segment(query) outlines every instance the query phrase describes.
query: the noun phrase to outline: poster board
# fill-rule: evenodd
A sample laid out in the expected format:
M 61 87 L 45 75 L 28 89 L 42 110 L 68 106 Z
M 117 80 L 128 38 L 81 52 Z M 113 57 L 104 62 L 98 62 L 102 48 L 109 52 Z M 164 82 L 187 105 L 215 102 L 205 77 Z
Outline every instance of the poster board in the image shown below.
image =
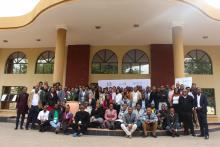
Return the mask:
M 175 81 L 175 86 L 177 83 L 182 84 L 186 87 L 191 87 L 192 85 L 192 77 L 186 77 L 182 78 L 176 78 Z

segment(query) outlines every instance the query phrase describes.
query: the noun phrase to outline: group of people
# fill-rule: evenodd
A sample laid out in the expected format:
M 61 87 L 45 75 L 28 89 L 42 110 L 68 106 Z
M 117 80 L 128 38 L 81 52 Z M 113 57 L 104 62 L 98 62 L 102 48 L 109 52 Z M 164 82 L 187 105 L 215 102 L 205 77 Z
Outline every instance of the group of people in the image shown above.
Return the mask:
M 24 87 L 18 96 L 17 103 L 17 112 L 16 125 L 15 129 L 18 129 L 20 117 L 21 116 L 20 129 L 23 129 L 23 125 L 26 113 L 28 113 L 27 121 L 25 127 L 28 131 L 31 123 L 31 128 L 35 128 L 37 122 L 39 125 L 39 131 L 44 132 L 51 128 L 57 133 L 62 129 L 64 134 L 68 134 L 68 128 L 72 128 L 74 137 L 81 136 L 86 133 L 88 127 L 107 128 L 112 130 L 117 129 L 122 129 L 128 138 L 132 138 L 132 134 L 137 130 L 143 130 L 143 136 L 146 137 L 150 135 L 156 138 L 157 136 L 156 131 L 159 129 L 167 130 L 172 137 L 179 136 L 179 130 L 182 126 L 184 129 L 184 135 L 189 135 L 203 137 L 209 140 L 209 134 L 207 120 L 207 97 L 202 93 L 201 88 L 195 86 L 197 85 L 192 83 L 192 87 L 184 87 L 184 85 L 177 84 L 172 86 L 149 87 L 143 88 L 139 86 L 122 88 L 123 87 L 108 87 L 104 88 L 93 86 L 78 86 L 72 89 L 64 88 L 58 83 L 57 83 L 50 87 L 47 82 L 39 82 L 33 89 L 30 94 L 26 93 L 28 88 Z M 70 107 L 66 102 L 71 100 L 78 101 L 79 103 L 79 111 L 75 114 L 71 114 Z M 194 127 L 200 127 L 200 135 L 195 135 Z

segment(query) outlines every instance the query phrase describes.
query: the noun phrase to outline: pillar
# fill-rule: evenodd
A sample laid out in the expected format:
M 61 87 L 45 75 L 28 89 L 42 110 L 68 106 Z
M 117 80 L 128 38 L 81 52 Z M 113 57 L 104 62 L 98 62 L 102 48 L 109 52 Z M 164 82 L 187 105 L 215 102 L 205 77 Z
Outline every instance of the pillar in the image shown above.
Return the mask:
M 57 29 L 56 43 L 55 54 L 54 68 L 53 81 L 54 83 L 59 82 L 62 84 L 63 82 L 64 71 L 65 65 L 64 67 L 65 61 L 65 56 L 66 40 L 66 35 L 67 29 L 63 27 L 61 28 L 62 27 L 58 28 Z
M 174 74 L 175 78 L 179 78 L 184 77 L 184 53 L 183 36 L 183 31 L 182 26 L 173 26 L 172 31 L 173 47 L 173 52 L 174 68 Z

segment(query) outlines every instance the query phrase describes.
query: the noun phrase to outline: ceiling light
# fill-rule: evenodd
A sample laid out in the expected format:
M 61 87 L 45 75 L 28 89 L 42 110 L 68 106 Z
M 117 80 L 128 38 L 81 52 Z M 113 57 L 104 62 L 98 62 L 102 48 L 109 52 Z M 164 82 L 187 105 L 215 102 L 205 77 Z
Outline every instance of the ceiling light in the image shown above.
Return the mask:
M 139 24 L 134 24 L 133 27 L 137 28 L 138 26 L 139 28 Z
M 208 36 L 204 36 L 201 38 L 205 39 L 208 39 Z
M 7 43 L 9 41 L 7 40 L 3 40 L 4 43 Z
M 220 0 L 204 0 L 205 2 L 206 3 L 211 6 L 216 8 L 220 9 Z
M 101 26 L 95 26 L 95 29 L 101 29 Z

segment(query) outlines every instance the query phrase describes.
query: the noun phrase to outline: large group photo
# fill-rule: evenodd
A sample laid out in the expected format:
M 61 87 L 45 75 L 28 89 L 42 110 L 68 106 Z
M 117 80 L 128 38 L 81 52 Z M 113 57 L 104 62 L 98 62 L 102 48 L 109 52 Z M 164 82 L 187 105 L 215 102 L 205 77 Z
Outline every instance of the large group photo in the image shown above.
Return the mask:
M 183 135 L 190 135 L 207 139 L 209 139 L 209 135 L 207 119 L 207 109 L 208 103 L 206 95 L 202 93 L 201 88 L 197 87 L 193 82 L 191 87 L 186 87 L 182 84 L 177 83 L 169 87 L 168 85 L 158 87 L 154 86 L 141 87 L 143 86 L 127 87 L 115 87 L 117 86 L 103 88 L 95 85 L 87 86 L 79 86 L 72 88 L 63 87 L 59 82 L 50 87 L 47 82 L 39 82 L 28 95 L 27 88 L 23 87 L 21 92 L 17 98 L 17 114 L 15 130 L 19 129 L 38 129 L 40 132 L 53 131 L 57 134 L 62 132 L 66 135 L 72 134 L 73 137 L 86 135 L 88 128 L 93 128 L 114 130 L 119 129 L 123 130 L 127 138 L 132 138 L 133 133 L 136 131 L 143 131 L 143 137 L 153 136 L 152 137 L 157 138 L 157 130 L 166 130 L 168 135 L 174 137 L 179 137 L 181 128 L 183 131 Z M 200 134 L 195 134 L 194 128 L 200 129 Z M 27 114 L 27 119 L 25 124 L 25 128 L 23 128 L 25 116 Z M 75 105 L 70 104 L 74 101 Z

